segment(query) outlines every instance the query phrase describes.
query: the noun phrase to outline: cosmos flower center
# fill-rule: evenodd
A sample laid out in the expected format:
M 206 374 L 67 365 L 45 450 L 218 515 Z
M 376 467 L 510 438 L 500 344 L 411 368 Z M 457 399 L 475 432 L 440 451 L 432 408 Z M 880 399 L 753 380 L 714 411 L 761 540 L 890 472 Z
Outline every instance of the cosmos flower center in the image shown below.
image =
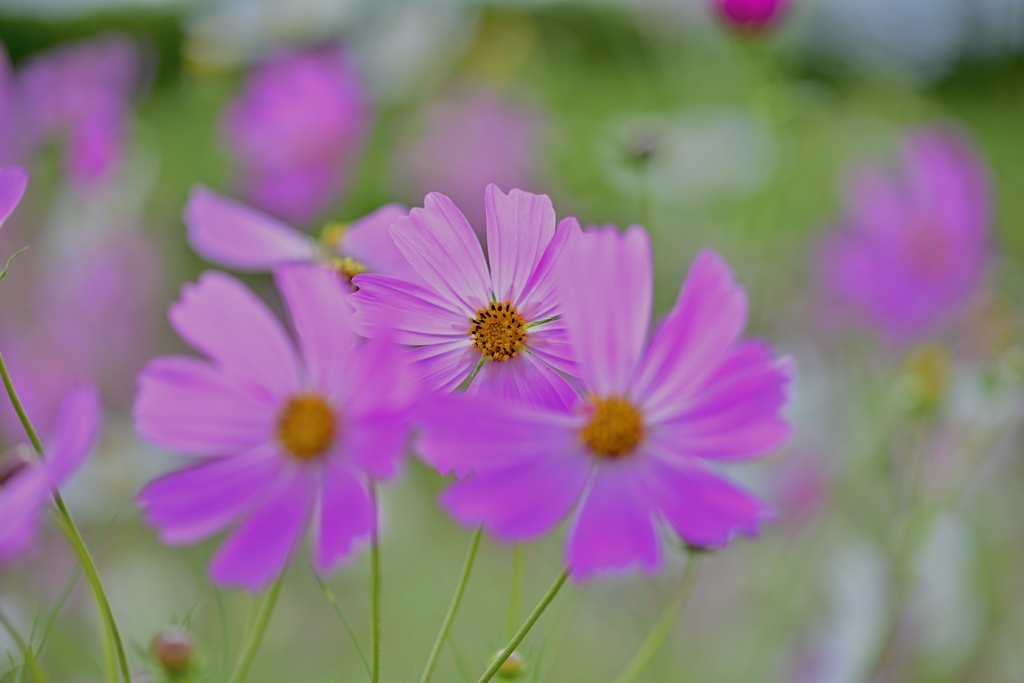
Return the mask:
M 331 259 L 331 266 L 334 271 L 350 282 L 357 275 L 367 273 L 369 269 L 365 264 L 348 256 L 343 257 L 336 257 Z
M 330 447 L 335 435 L 335 418 L 332 409 L 324 399 L 318 396 L 305 394 L 292 397 L 281 412 L 278 422 L 278 438 L 289 454 L 301 460 L 311 460 L 321 455 Z
M 527 333 L 527 322 L 518 312 L 515 306 L 507 302 L 491 302 L 488 307 L 478 311 L 476 317 L 472 318 L 469 333 L 474 345 L 481 353 L 483 357 L 496 361 L 508 360 L 516 356 L 525 344 Z
M 594 398 L 589 422 L 582 429 L 580 434 L 584 443 L 592 453 L 603 458 L 617 458 L 632 452 L 642 440 L 644 435 L 643 419 L 639 410 L 623 397 L 611 396 L 604 398 Z

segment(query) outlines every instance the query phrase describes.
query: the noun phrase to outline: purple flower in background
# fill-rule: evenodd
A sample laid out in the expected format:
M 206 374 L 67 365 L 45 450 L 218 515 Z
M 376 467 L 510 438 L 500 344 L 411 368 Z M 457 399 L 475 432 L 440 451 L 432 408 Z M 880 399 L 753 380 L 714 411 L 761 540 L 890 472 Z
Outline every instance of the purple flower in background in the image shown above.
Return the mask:
M 131 95 L 138 82 L 140 71 L 138 48 L 130 39 L 118 36 L 105 36 L 52 50 L 32 59 L 21 69 L 19 76 L 20 100 L 28 135 L 34 145 L 56 139 L 63 148 L 65 167 L 70 177 L 79 181 L 96 181 L 106 176 L 122 158 L 131 116 Z
M 538 112 L 526 106 L 508 104 L 497 93 L 479 91 L 465 93 L 432 104 L 423 115 L 422 130 L 418 137 L 400 151 L 395 163 L 395 172 L 412 197 L 421 197 L 431 191 L 437 191 L 451 198 L 477 229 L 484 225 L 486 214 L 483 198 L 485 187 L 489 184 L 505 187 L 530 188 L 534 182 L 538 166 L 536 153 L 541 136 L 542 120 Z M 480 239 L 487 239 L 481 230 Z
M 92 450 L 99 432 L 100 412 L 97 394 L 91 387 L 81 387 L 67 394 L 62 403 L 52 437 L 45 445 L 45 460 L 14 459 L 0 465 L 0 541 L 0 564 L 5 564 L 30 549 L 35 537 L 51 492 L 60 486 L 79 469 Z
M 330 272 L 300 264 L 279 268 L 274 275 L 293 320 L 299 352 L 281 324 L 259 300 L 237 280 L 216 272 L 205 273 L 195 285 L 187 286 L 169 316 L 176 331 L 208 359 L 172 355 L 156 359 L 141 373 L 135 415 L 139 433 L 155 444 L 187 454 L 200 463 L 153 481 L 138 495 L 146 520 L 158 528 L 162 542 L 173 545 L 194 543 L 232 527 L 232 531 L 212 562 L 211 575 L 216 583 L 258 590 L 280 574 L 312 518 L 314 565 L 326 572 L 351 555 L 356 543 L 373 533 L 376 514 L 369 483 L 394 476 L 407 444 L 409 407 L 414 400 L 414 384 L 399 347 L 384 339 L 359 345 L 352 329 L 346 289 Z
M 397 249 L 389 231 L 390 225 L 408 214 L 407 208 L 397 204 L 389 204 L 349 224 L 328 224 L 318 240 L 267 215 L 200 186 L 193 189 L 184 213 L 190 243 L 195 251 L 210 262 L 245 271 L 266 271 L 283 264 L 320 262 L 331 267 L 350 281 L 355 275 L 370 272 L 419 281 L 419 276 Z
M 556 369 L 572 373 L 573 367 L 556 297 L 554 268 L 565 247 L 574 219 L 563 220 L 556 231 L 555 212 L 549 197 L 513 190 L 507 195 L 491 184 L 486 191 L 489 264 L 469 223 L 452 201 L 440 193 L 427 194 L 424 208 L 412 209 L 409 215 L 393 224 L 390 231 L 398 248 L 421 277 L 423 284 L 381 275 L 357 275 L 353 282 L 359 289 L 349 299 L 356 311 L 355 320 L 361 334 L 371 337 L 386 335 L 398 342 L 418 347 L 410 351 L 415 369 L 428 390 L 451 391 L 475 373 L 469 393 L 494 393 L 542 403 L 572 390 Z
M 369 131 L 372 113 L 368 90 L 347 52 L 337 45 L 308 51 L 283 53 L 261 63 L 248 78 L 239 97 L 226 110 L 222 122 L 223 137 L 236 162 L 243 193 L 252 205 L 290 222 L 302 224 L 312 221 L 334 203 L 345 189 Z
M 692 547 L 724 547 L 736 533 L 755 535 L 769 513 L 765 506 L 706 466 L 749 459 L 776 449 L 788 438 L 790 427 L 781 415 L 792 370 L 789 361 L 776 358 L 764 343 L 738 340 L 746 319 L 746 297 L 721 259 L 711 251 L 697 257 L 675 307 L 648 344 L 653 288 L 652 258 L 647 233 L 635 226 L 621 236 L 613 227 L 575 236 L 559 274 L 564 324 L 581 372 L 585 392 L 558 406 L 537 407 L 493 398 L 456 394 L 433 397 L 421 406 L 421 455 L 440 469 L 470 475 L 444 492 L 441 503 L 462 525 L 482 525 L 502 541 L 515 542 L 542 535 L 575 509 L 565 559 L 576 580 L 638 566 L 653 572 L 660 566 L 659 526 L 662 519 Z
M 719 16 L 729 25 L 742 31 L 757 32 L 764 30 L 779 20 L 782 15 L 788 10 L 789 0 L 713 0 Z
M 24 194 L 28 180 L 28 175 L 21 167 L 0 168 L 0 227 L 15 210 Z
M 990 258 L 991 199 L 985 168 L 966 141 L 954 133 L 936 129 L 923 129 L 910 134 L 903 143 L 901 174 L 891 178 L 882 168 L 863 167 L 854 174 L 847 190 L 847 209 L 838 229 L 826 237 L 817 255 L 820 278 L 828 295 L 895 343 L 913 342 L 934 332 L 957 314 L 982 284 Z

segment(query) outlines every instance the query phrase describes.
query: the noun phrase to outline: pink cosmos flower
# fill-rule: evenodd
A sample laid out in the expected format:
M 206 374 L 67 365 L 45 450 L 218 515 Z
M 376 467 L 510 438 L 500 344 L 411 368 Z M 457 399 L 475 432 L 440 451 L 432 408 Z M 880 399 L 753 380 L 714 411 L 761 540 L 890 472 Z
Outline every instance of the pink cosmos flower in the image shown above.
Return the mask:
M 742 31 L 758 32 L 766 29 L 776 22 L 788 10 L 789 0 L 714 0 L 716 10 L 721 18 L 733 27 Z
M 80 181 L 95 181 L 107 175 L 121 159 L 131 115 L 131 96 L 139 78 L 140 69 L 138 48 L 129 38 L 110 35 L 55 49 L 30 60 L 19 74 L 20 96 L 29 136 L 35 144 L 56 138 L 63 146 L 65 166 L 71 178 Z
M 45 460 L 15 460 L 0 469 L 0 542 L 0 564 L 6 563 L 29 550 L 35 538 L 48 500 L 51 494 L 79 469 L 92 450 L 99 432 L 100 409 L 97 394 L 91 387 L 79 387 L 67 395 L 62 403 L 52 439 L 45 445 Z
M 279 268 L 274 275 L 294 324 L 298 351 L 282 325 L 237 279 L 211 271 L 183 290 L 181 300 L 171 308 L 170 321 L 178 333 L 208 359 L 172 355 L 154 360 L 140 375 L 135 415 L 139 434 L 157 445 L 188 454 L 199 463 L 153 481 L 138 496 L 146 520 L 158 528 L 162 542 L 173 545 L 194 543 L 232 527 L 211 565 L 213 581 L 257 591 L 278 576 L 300 541 L 308 521 L 312 519 L 314 565 L 327 572 L 353 553 L 355 544 L 373 533 L 376 518 L 370 483 L 394 476 L 406 446 L 408 414 L 415 387 L 399 348 L 384 339 L 357 345 L 345 289 L 328 270 L 295 265 Z
M 245 271 L 265 271 L 287 263 L 320 262 L 333 268 L 349 280 L 357 274 L 371 272 L 398 277 L 419 282 L 419 276 L 398 250 L 389 232 L 390 225 L 408 214 L 407 208 L 397 204 L 389 204 L 350 224 L 328 224 L 318 240 L 267 215 L 216 193 L 202 186 L 193 189 L 184 213 L 190 243 L 197 253 L 210 262 Z
M 14 211 L 24 194 L 28 180 L 28 175 L 21 167 L 0 168 L 0 227 Z
M 992 215 L 990 191 L 984 166 L 964 139 L 948 131 L 924 128 L 908 136 L 903 144 L 903 167 L 900 176 L 890 179 L 884 170 L 869 166 L 858 170 L 848 187 L 847 212 L 839 228 L 826 237 L 818 254 L 819 277 L 827 294 L 889 340 L 898 343 L 911 342 L 930 335 L 956 315 L 980 287 L 991 259 L 990 234 Z
M 241 184 L 245 195 L 252 204 L 289 222 L 306 223 L 316 218 L 336 200 L 345 187 L 369 130 L 372 113 L 368 90 L 347 52 L 338 45 L 308 51 L 282 53 L 259 65 L 247 80 L 240 95 L 226 110 L 222 123 L 224 140 L 238 164 Z
M 716 253 L 704 251 L 695 262 L 674 309 L 648 343 L 653 287 L 652 257 L 646 231 L 635 226 L 622 235 L 612 227 L 576 235 L 558 275 L 567 333 L 578 362 L 585 392 L 560 405 L 532 406 L 492 397 L 440 396 L 423 402 L 420 453 L 443 472 L 453 469 L 468 477 L 448 488 L 440 502 L 462 525 L 482 525 L 502 541 L 515 542 L 542 535 L 574 510 L 565 559 L 575 580 L 638 566 L 652 572 L 660 566 L 659 527 L 663 521 L 691 547 L 724 547 L 737 532 L 754 536 L 769 513 L 764 505 L 714 472 L 708 465 L 740 461 L 770 452 L 786 440 L 791 429 L 781 415 L 792 370 L 789 360 L 779 360 L 759 341 L 738 341 L 746 318 L 746 296 Z
M 494 393 L 542 403 L 571 391 L 571 387 L 556 370 L 574 371 L 556 297 L 554 267 L 562 254 L 575 219 L 563 220 L 556 231 L 555 213 L 549 197 L 513 190 L 507 195 L 491 184 L 486 191 L 489 268 L 479 241 L 465 217 L 448 197 L 435 193 L 427 195 L 424 208 L 418 208 L 391 226 L 391 233 L 399 250 L 423 280 L 422 284 L 383 275 L 357 275 L 352 282 L 359 288 L 349 299 L 356 311 L 355 323 L 363 336 L 393 335 L 394 341 L 418 347 L 410 351 L 414 367 L 427 390 L 451 391 L 476 372 L 468 393 Z

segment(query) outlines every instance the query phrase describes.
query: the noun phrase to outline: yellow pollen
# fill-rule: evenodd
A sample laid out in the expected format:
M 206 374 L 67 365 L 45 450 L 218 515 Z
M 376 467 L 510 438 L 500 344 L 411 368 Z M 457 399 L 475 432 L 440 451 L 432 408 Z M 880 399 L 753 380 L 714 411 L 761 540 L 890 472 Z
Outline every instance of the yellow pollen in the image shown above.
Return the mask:
M 645 433 L 641 414 L 631 403 L 622 397 L 611 396 L 606 398 L 594 398 L 590 420 L 580 431 L 583 442 L 592 453 L 603 458 L 616 458 L 631 453 L 642 440 Z
M 482 356 L 491 360 L 500 361 L 508 360 L 516 356 L 525 344 L 527 333 L 527 322 L 510 302 L 491 302 L 487 308 L 479 310 L 476 316 L 470 320 L 471 324 L 469 331 L 475 347 L 481 352 Z
M 320 235 L 320 243 L 327 252 L 332 253 L 336 251 L 348 230 L 350 226 L 346 223 L 338 222 L 328 222 L 322 229 Z
M 285 449 L 294 457 L 301 460 L 311 460 L 321 455 L 330 447 L 335 435 L 335 418 L 330 406 L 320 396 L 308 395 L 296 395 L 289 400 L 280 414 L 278 422 L 278 436 Z
M 350 282 L 355 276 L 368 272 L 368 268 L 365 264 L 350 257 L 336 257 L 331 259 L 331 266 L 333 270 Z

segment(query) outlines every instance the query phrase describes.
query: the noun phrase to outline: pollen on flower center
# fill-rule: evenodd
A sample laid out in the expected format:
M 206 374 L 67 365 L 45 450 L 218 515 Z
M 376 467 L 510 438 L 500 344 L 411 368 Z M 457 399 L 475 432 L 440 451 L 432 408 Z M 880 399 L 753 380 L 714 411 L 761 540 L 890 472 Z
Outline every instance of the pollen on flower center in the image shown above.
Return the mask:
M 640 411 L 624 398 L 612 396 L 605 398 L 594 398 L 589 422 L 583 427 L 580 433 L 584 443 L 593 454 L 606 458 L 616 458 L 630 453 L 642 441 L 644 434 L 643 420 Z
M 289 454 L 301 460 L 313 459 L 323 454 L 330 446 L 335 435 L 335 418 L 331 408 L 323 398 L 313 395 L 299 395 L 290 399 L 281 412 L 278 423 L 278 436 L 282 444 Z
M 331 259 L 331 267 L 340 275 L 350 282 L 355 276 L 368 272 L 368 268 L 365 264 L 350 257 L 336 257 Z
M 481 353 L 483 357 L 498 361 L 508 360 L 516 356 L 525 344 L 527 333 L 527 322 L 510 302 L 491 302 L 488 307 L 478 311 L 476 317 L 472 318 L 469 333 L 475 346 Z

